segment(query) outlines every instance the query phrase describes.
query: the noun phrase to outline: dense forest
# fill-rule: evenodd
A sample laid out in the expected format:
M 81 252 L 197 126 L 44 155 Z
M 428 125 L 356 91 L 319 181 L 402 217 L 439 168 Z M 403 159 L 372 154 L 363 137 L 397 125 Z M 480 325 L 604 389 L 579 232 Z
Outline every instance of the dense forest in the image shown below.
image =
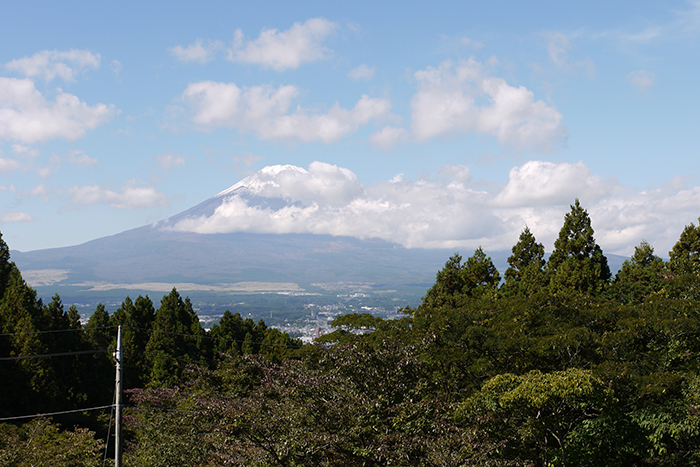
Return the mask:
M 385 320 L 366 314 L 341 315 L 333 323 L 335 330 L 307 346 L 279 331 L 227 311 L 218 324 L 205 332 L 189 300 L 174 290 L 163 298 L 157 310 L 149 297 L 127 298 L 111 316 L 101 305 L 83 326 L 73 305 L 66 310 L 59 297 L 44 305 L 11 261 L 6 243 L 0 243 L 0 465 L 104 466 L 113 399 L 115 327 L 122 325 L 127 393 L 124 466 L 468 466 L 692 466 L 700 463 L 700 225 L 688 224 L 665 261 L 643 240 L 614 277 L 595 238 L 589 215 L 577 200 L 570 208 L 550 256 L 526 226 L 512 252 L 503 278 L 481 247 L 465 260 L 458 253 L 449 258 L 417 308 L 404 308 L 401 319 Z M 48 417 L 18 418 L 28 414 L 69 412 Z

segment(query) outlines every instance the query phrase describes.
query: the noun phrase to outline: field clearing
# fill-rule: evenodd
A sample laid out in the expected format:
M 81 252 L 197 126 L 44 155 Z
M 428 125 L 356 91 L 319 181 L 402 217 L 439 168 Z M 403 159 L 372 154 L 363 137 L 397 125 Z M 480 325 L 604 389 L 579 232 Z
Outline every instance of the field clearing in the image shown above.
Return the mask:
M 204 285 L 206 284 L 183 283 L 147 282 L 130 284 L 120 283 L 94 282 L 87 281 L 71 285 L 78 287 L 87 287 L 86 291 L 103 291 L 123 289 L 126 290 L 142 290 L 152 292 L 168 292 L 175 288 L 179 291 L 184 292 L 192 291 L 209 292 L 247 292 L 251 293 L 260 292 L 303 292 L 304 290 L 295 283 L 285 282 L 240 282 L 228 284 Z

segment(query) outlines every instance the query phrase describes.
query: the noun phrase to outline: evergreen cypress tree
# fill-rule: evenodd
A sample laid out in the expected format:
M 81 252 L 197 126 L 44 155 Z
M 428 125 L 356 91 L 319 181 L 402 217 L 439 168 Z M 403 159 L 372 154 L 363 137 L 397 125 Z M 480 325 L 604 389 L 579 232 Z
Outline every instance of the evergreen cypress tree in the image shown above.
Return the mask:
M 576 198 L 575 204 L 571 206 L 571 211 L 565 215 L 564 224 L 554 245 L 554 249 L 547 263 L 547 270 L 549 277 L 549 284 L 551 291 L 555 293 L 566 289 L 595 294 L 601 293 L 610 280 L 611 275 L 607 260 L 600 247 L 595 241 L 594 234 L 589 215 Z
M 427 292 L 422 301 L 422 307 L 427 308 L 437 308 L 446 305 L 455 306 L 455 297 L 461 293 L 463 285 L 461 275 L 462 263 L 461 265 L 462 257 L 457 252 L 449 258 L 442 270 L 437 273 L 436 282 Z
M 669 253 L 669 268 L 674 275 L 695 274 L 700 274 L 700 224 L 696 227 L 692 222 L 685 227 L 679 239 L 672 249 Z
M 545 284 L 543 269 L 545 264 L 544 255 L 544 246 L 536 241 L 535 237 L 526 225 L 517 242 L 512 248 L 512 254 L 508 259 L 509 266 L 505 273 L 505 283 L 502 288 L 503 292 L 507 295 L 518 296 L 530 296 L 542 289 Z
M 615 277 L 608 292 L 610 298 L 625 304 L 636 304 L 642 302 L 646 297 L 663 289 L 663 282 L 665 266 L 664 261 L 654 254 L 654 249 L 647 241 L 642 241 L 639 246 L 635 247 L 635 251 L 630 260 L 624 261 L 622 267 Z
M 479 297 L 490 292 L 495 292 L 500 281 L 500 275 L 492 261 L 484 252 L 480 245 L 471 257 L 468 258 L 463 267 L 460 275 L 463 283 L 462 289 L 462 293 L 470 297 Z
M 189 298 L 183 300 L 175 288 L 169 294 L 164 296 L 154 318 L 151 336 L 146 346 L 146 358 L 153 370 L 150 379 L 150 386 L 170 385 L 175 383 L 186 363 L 193 363 L 205 364 L 206 355 L 202 341 L 204 331 L 196 314 L 193 309 Z

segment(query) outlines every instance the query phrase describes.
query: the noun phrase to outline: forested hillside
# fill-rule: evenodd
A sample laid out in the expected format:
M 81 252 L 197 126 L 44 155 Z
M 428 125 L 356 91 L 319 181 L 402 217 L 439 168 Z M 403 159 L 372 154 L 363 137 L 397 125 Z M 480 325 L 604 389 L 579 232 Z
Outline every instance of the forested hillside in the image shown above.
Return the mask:
M 448 259 L 417 308 L 405 308 L 401 320 L 385 320 L 366 314 L 345 315 L 334 320 L 335 331 L 306 346 L 276 330 L 229 312 L 207 333 L 187 300 L 174 290 L 163 298 L 157 310 L 149 297 L 127 298 L 112 316 L 99 306 L 87 324 L 81 325 L 74 307 L 65 308 L 57 295 L 49 305 L 39 302 L 9 258 L 7 246 L 0 241 L 0 424 L 0 465 L 102 465 L 110 409 L 57 415 L 52 419 L 9 419 L 16 416 L 108 406 L 112 403 L 114 370 L 109 351 L 115 347 L 115 326 L 123 325 L 128 396 L 125 466 L 213 465 L 268 466 L 450 466 L 477 465 L 530 466 L 688 466 L 700 464 L 700 378 L 698 373 L 700 340 L 700 225 L 687 225 L 665 263 L 643 239 L 633 255 L 613 278 L 586 211 L 577 200 L 568 212 L 549 259 L 529 228 L 524 228 L 502 275 L 480 247 L 465 261 L 458 253 Z M 15 359 L 23 356 L 48 355 L 52 357 Z

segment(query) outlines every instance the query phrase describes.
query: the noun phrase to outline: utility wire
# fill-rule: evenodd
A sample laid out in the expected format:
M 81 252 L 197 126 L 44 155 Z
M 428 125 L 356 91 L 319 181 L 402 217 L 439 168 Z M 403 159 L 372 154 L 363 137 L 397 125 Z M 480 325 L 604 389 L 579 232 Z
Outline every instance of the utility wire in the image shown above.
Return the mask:
M 123 325 L 123 328 L 145 331 L 151 334 L 156 333 L 161 333 L 169 335 L 173 335 L 186 337 L 216 340 L 222 340 L 227 342 L 246 343 L 246 340 L 232 339 L 203 335 L 199 335 L 182 333 L 153 329 L 144 328 L 125 325 Z M 270 346 L 277 346 L 297 349 L 302 348 L 302 346 L 272 343 L 249 341 L 250 344 Z
M 244 343 L 244 340 L 234 339 L 229 339 L 221 337 L 216 337 L 204 335 L 199 335 L 173 332 L 171 331 L 157 330 L 132 326 L 126 325 L 122 325 L 123 328 L 145 331 L 151 334 L 157 332 L 169 335 L 216 340 L 222 340 L 228 342 Z M 33 331 L 10 333 L 0 333 L 0 336 L 9 336 L 26 335 L 52 333 L 65 332 L 83 332 L 100 329 L 114 329 L 118 327 L 116 324 L 112 326 L 84 327 L 77 329 L 65 329 L 57 330 Z M 281 346 L 289 348 L 297 349 L 302 347 L 294 345 L 261 342 L 251 341 L 250 344 L 256 345 L 277 346 Z
M 25 359 L 44 358 L 56 357 L 65 356 L 86 354 L 101 353 L 105 352 L 106 353 L 113 352 L 113 349 L 101 349 L 97 350 L 90 350 L 67 352 L 57 353 L 37 355 L 18 356 L 8 357 L 0 357 L 0 361 L 21 360 Z
M 83 327 L 76 329 L 61 329 L 55 330 L 33 331 L 25 331 L 10 333 L 0 333 L 0 336 L 30 335 L 35 334 L 55 333 L 64 332 L 82 332 L 99 329 L 108 329 L 115 328 L 119 327 L 115 325 L 113 326 L 107 326 L 87 327 Z
M 48 413 L 42 413 L 31 415 L 27 415 L 11 417 L 0 418 L 0 421 L 5 421 L 22 419 L 42 417 L 49 416 L 65 414 L 70 413 L 74 413 L 105 409 L 108 408 L 113 407 L 113 405 L 107 405 L 105 406 L 94 407 L 88 408 L 71 410 L 63 411 Z

